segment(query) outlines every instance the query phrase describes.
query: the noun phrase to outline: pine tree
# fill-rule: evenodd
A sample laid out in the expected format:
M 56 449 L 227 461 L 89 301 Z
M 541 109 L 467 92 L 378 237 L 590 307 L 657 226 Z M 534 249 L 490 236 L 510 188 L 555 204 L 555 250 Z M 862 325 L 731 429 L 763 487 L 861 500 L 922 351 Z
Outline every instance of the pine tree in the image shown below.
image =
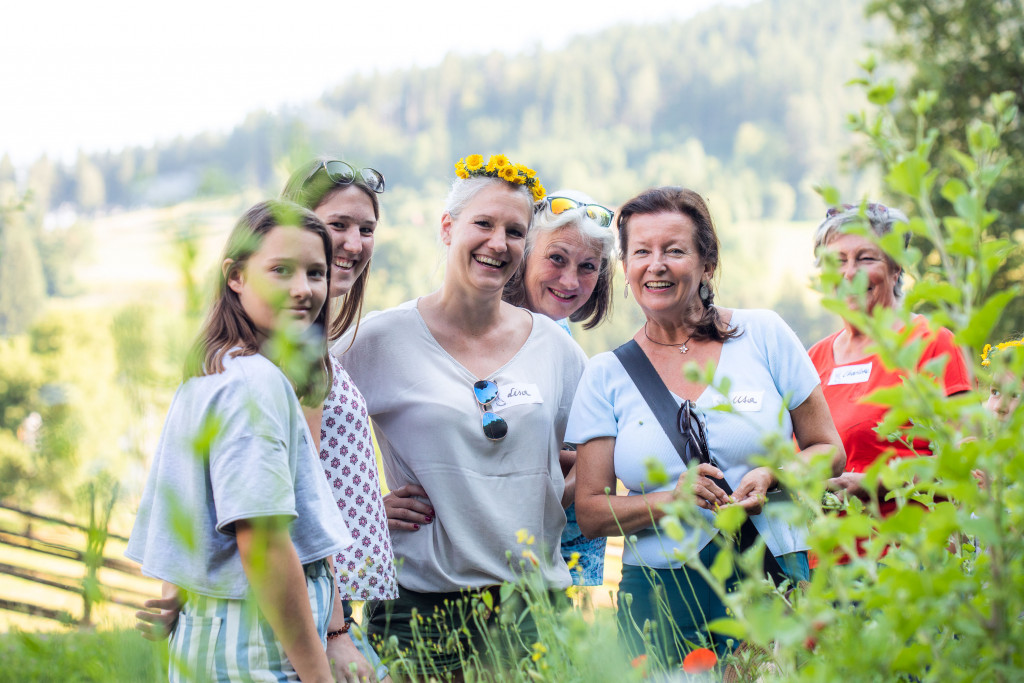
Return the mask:
M 25 223 L 23 209 L 8 206 L 0 208 L 0 334 L 5 336 L 23 333 L 42 310 L 46 297 L 45 280 L 38 252 Z

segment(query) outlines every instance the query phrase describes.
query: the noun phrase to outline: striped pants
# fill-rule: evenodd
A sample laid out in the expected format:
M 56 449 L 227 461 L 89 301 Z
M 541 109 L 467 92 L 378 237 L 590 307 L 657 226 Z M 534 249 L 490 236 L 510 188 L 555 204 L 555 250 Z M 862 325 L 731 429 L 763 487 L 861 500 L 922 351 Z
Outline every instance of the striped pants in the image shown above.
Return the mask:
M 263 617 L 254 599 L 234 600 L 191 594 L 181 612 L 170 642 L 169 680 L 173 683 L 199 683 L 208 681 L 249 682 L 300 681 L 268 622 Z M 324 645 L 333 608 L 334 582 L 328 561 L 324 559 L 304 566 L 308 595 L 315 624 Z

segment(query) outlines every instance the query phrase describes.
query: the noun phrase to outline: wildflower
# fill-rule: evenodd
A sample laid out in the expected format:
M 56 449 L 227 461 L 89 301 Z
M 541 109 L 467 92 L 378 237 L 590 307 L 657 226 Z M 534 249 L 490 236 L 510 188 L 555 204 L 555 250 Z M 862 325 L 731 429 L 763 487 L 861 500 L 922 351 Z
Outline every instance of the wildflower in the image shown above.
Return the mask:
M 580 594 L 579 587 L 575 585 L 572 585 L 567 588 L 565 592 L 567 597 L 571 600 L 575 600 L 575 598 Z
M 478 170 L 484 166 L 484 160 L 481 154 L 472 154 L 465 158 L 465 165 L 468 171 L 472 172 Z
M 539 559 L 533 551 L 529 550 L 523 550 L 522 557 L 526 559 L 535 567 L 539 566 Z
M 631 666 L 634 668 L 643 668 L 646 666 L 647 658 L 647 654 L 641 654 L 633 659 L 631 662 Z
M 535 642 L 532 647 L 533 649 L 533 653 L 531 656 L 532 661 L 536 662 L 540 660 L 548 650 L 544 644 L 540 642 Z
M 571 555 L 569 560 L 567 564 L 568 569 L 572 570 L 578 565 L 580 557 L 580 553 L 575 551 Z
M 717 663 L 717 657 L 714 651 L 704 648 L 697 648 L 690 652 L 684 659 L 682 665 L 682 669 L 687 673 L 701 673 L 709 671 L 714 668 Z
M 506 165 L 499 169 L 499 177 L 508 182 L 515 182 L 517 179 L 517 172 L 514 167 L 510 165 Z

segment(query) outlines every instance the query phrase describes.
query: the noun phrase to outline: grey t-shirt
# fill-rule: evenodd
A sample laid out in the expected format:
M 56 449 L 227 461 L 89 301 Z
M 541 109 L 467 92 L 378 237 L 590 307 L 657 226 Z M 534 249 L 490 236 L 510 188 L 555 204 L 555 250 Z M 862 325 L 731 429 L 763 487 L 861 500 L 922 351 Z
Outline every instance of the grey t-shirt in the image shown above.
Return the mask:
M 476 377 L 438 345 L 412 301 L 378 314 L 371 314 L 361 324 L 350 349 L 351 335 L 343 337 L 333 348 L 365 397 L 381 451 L 388 486 L 392 489 L 415 483 L 425 488 L 436 514 L 434 520 L 415 531 L 391 531 L 401 587 L 420 592 L 446 592 L 516 580 L 524 550 L 537 555 L 544 580 L 554 589 L 570 586 L 570 574 L 558 550 L 565 517 L 561 502 L 564 485 L 558 458 L 571 400 L 587 357 L 556 323 L 544 316 L 534 315 L 531 334 L 515 356 L 488 377 L 497 383 L 502 396 L 491 408 L 506 420 L 509 432 L 503 441 L 490 442 L 482 432 L 480 408 L 472 391 Z M 534 540 L 530 546 L 521 539 L 520 529 Z
M 225 359 L 223 373 L 188 379 L 175 394 L 151 467 L 125 556 L 141 564 L 144 574 L 170 582 L 196 593 L 218 598 L 243 599 L 250 588 L 240 560 L 233 527 L 236 521 L 271 516 L 291 517 L 290 534 L 301 564 L 332 556 L 353 542 L 327 483 L 300 406 L 291 385 L 279 368 L 261 354 Z

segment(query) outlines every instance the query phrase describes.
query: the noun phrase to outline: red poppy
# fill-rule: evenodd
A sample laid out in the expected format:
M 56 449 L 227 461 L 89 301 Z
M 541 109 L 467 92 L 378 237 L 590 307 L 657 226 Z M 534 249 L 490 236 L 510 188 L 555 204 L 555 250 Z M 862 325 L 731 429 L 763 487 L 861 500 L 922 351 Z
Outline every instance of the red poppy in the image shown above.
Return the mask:
M 682 665 L 684 672 L 689 673 L 701 673 L 712 670 L 718 662 L 717 657 L 714 651 L 706 648 L 697 648 L 689 653 L 684 659 Z

